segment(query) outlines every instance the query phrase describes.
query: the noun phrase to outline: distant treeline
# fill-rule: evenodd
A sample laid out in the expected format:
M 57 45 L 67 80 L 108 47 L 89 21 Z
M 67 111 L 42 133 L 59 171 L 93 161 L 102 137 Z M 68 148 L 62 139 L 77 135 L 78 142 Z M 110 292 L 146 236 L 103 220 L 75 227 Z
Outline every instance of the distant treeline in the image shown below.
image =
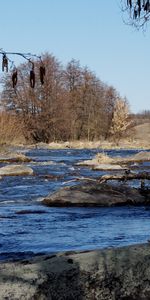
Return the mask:
M 150 121 L 150 110 L 145 110 L 141 112 L 136 114 L 132 114 L 131 116 L 132 120 L 134 120 L 135 125 L 136 125 L 144 123 L 149 123 Z
M 3 90 L 1 96 L 1 106 L 3 110 L 0 115 L 1 129 L 3 131 L 10 126 L 11 128 L 8 135 L 18 136 L 21 135 L 28 141 L 43 142 L 57 141 L 76 140 L 82 139 L 91 140 L 107 139 L 116 134 L 117 127 L 114 123 L 120 122 L 117 118 L 118 115 L 122 118 L 122 125 L 119 124 L 121 130 L 117 132 L 118 138 L 127 130 L 128 106 L 126 99 L 121 98 L 115 88 L 103 82 L 91 71 L 86 67 L 81 67 L 79 61 L 71 60 L 65 67 L 52 55 L 47 53 L 42 56 L 42 60 L 46 68 L 45 80 L 42 86 L 39 79 L 39 72 L 40 62 L 35 60 L 35 85 L 34 89 L 30 87 L 29 80 L 29 74 L 31 66 L 29 63 L 19 65 L 18 70 L 18 81 L 16 91 L 12 86 L 11 74 L 9 73 L 3 77 Z M 3 138 L 7 139 L 5 131 L 3 132 Z M 117 115 L 116 111 L 120 108 L 120 114 Z M 118 107 L 118 100 L 123 104 Z M 126 121 L 126 126 L 123 125 L 124 121 Z

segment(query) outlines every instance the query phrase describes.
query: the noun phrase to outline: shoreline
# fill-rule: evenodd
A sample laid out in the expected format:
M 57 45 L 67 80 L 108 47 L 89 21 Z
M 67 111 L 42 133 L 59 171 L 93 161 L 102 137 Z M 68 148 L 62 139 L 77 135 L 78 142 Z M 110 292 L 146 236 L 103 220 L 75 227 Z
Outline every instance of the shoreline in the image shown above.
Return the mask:
M 8 151 L 12 148 L 26 148 L 27 150 L 34 149 L 54 149 L 58 150 L 67 149 L 91 149 L 110 150 L 150 150 L 150 142 L 145 143 L 143 144 L 142 142 L 138 141 L 139 142 L 131 141 L 133 142 L 122 141 L 118 144 L 106 141 L 95 141 L 91 142 L 87 141 L 68 141 L 64 142 L 56 142 L 44 143 L 42 142 L 34 144 L 10 144 L 0 145 L 0 152 L 4 153 Z
M 49 299 L 77 299 L 81 300 L 86 299 L 97 299 L 102 300 L 125 299 L 126 295 L 131 299 L 150 299 L 149 279 L 150 277 L 150 247 L 149 243 L 145 243 L 115 248 L 108 248 L 99 250 L 85 251 L 73 251 L 48 254 L 18 261 L 4 262 L 0 262 L 0 299 L 11 299 L 15 300 L 26 299 L 44 300 Z
M 15 300 L 25 299 L 42 300 L 50 299 L 61 300 L 67 299 L 76 300 L 98 300 L 131 299 L 150 300 L 150 290 L 149 286 L 150 278 L 150 242 L 143 244 L 136 244 L 127 246 L 83 251 L 71 251 L 36 255 L 30 258 L 30 254 L 21 259 L 4 260 L 0 261 L 0 300 L 6 299 Z M 90 148 L 75 148 L 67 143 L 55 143 L 49 144 L 47 148 L 47 144 L 41 144 L 34 145 L 19 145 L 23 148 L 30 149 L 92 149 L 95 144 L 89 144 Z M 115 148 L 96 148 L 102 150 Z M 20 157 L 21 160 L 25 158 Z

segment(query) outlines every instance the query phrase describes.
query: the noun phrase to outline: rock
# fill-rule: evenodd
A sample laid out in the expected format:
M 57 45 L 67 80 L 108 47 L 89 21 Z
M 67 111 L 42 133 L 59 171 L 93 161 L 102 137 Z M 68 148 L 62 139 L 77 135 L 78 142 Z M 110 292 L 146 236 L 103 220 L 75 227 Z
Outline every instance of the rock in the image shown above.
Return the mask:
M 122 157 L 118 157 L 114 158 L 115 162 L 121 164 L 136 163 L 138 163 L 146 161 L 150 161 L 150 152 L 146 151 L 142 151 L 138 153 L 137 154 L 121 158 Z
M 9 163 L 25 162 L 29 162 L 32 160 L 26 156 L 22 154 L 14 153 L 4 153 L 6 154 L 1 154 L 0 157 L 0 162 L 4 163 L 8 162 L 7 163 L 11 162 Z
M 116 170 L 120 170 L 118 171 L 123 170 L 125 169 L 119 165 L 106 164 L 102 163 L 104 164 L 99 164 L 95 166 L 94 165 L 92 169 L 95 170 L 107 170 L 111 171 L 112 169 L 112 171 Z
M 112 166 L 112 168 L 110 167 L 113 171 L 113 168 L 115 171 L 115 167 L 119 165 L 126 165 L 130 163 L 139 162 L 150 161 L 150 152 L 146 151 L 142 151 L 138 153 L 137 154 L 125 157 L 110 157 L 106 154 L 102 153 L 98 153 L 93 159 L 89 160 L 82 161 L 78 163 L 77 164 L 77 165 L 86 166 L 90 166 L 96 168 L 97 168 L 100 170 L 102 170 L 104 165 Z
M 1 167 L 0 170 L 0 176 L 10 176 L 25 175 L 33 175 L 33 170 L 29 167 L 22 165 L 6 165 L 8 166 Z
M 107 249 L 94 251 L 57 253 L 56 255 L 51 255 L 41 256 L 30 259 L 14 262 L 1 262 L 0 267 L 1 280 L 0 281 L 0 299 L 13 299 L 17 300 L 24 299 L 28 300 L 33 299 L 37 300 L 56 299 L 61 300 L 65 299 L 78 300 L 130 300 L 150 300 L 150 287 L 149 283 L 150 277 L 150 245 L 148 244 L 136 245 L 113 249 Z
M 123 165 L 122 164 L 127 162 L 126 158 L 122 157 L 111 157 L 108 155 L 104 153 L 98 153 L 93 159 L 89 160 L 82 161 L 78 163 L 77 164 L 77 165 L 93 166 L 94 168 L 98 167 L 100 169 L 105 169 L 105 166 L 109 166 L 109 168 L 113 170 L 114 167 L 114 171 L 117 168 L 119 168 L 119 164 Z M 133 156 L 128 157 L 133 159 Z M 121 166 L 120 167 L 121 169 Z
M 102 153 L 98 153 L 93 159 L 89 160 L 82 161 L 78 163 L 77 164 L 77 165 L 86 166 L 91 166 L 95 167 L 102 164 L 109 164 L 109 165 L 114 162 L 114 159 L 110 157 L 106 154 Z
M 33 163 L 32 161 L 32 165 L 41 166 L 54 165 L 57 163 L 53 161 L 41 161 L 43 162 L 38 161 L 34 161 Z
M 150 161 L 150 152 L 146 151 L 142 151 L 136 154 L 132 157 L 130 158 L 133 159 L 135 161 L 139 162 L 140 161 Z
M 141 195 L 137 189 L 129 187 L 125 185 L 121 185 L 113 186 L 109 184 L 89 183 L 89 182 L 84 184 L 70 187 L 65 187 L 54 193 L 49 195 L 41 201 L 43 204 L 49 206 L 103 206 L 110 207 L 108 206 L 131 205 L 142 205 L 146 203 L 145 197 Z

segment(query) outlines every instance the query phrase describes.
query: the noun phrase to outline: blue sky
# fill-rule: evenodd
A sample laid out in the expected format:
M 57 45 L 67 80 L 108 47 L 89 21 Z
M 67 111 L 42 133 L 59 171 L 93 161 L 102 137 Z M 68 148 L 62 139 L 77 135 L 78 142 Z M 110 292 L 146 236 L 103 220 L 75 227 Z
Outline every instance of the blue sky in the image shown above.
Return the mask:
M 36 0 L 6 0 L 1 2 L 0 33 L 0 47 L 7 51 L 28 53 L 28 52 L 40 54 L 48 51 L 58 58 L 64 65 L 73 58 L 80 61 L 81 66 L 87 66 L 104 82 L 115 87 L 122 97 L 126 96 L 130 104 L 131 112 L 139 112 L 143 110 L 150 110 L 150 22 L 145 33 L 138 31 L 131 27 L 124 24 L 121 13 L 119 0 Z

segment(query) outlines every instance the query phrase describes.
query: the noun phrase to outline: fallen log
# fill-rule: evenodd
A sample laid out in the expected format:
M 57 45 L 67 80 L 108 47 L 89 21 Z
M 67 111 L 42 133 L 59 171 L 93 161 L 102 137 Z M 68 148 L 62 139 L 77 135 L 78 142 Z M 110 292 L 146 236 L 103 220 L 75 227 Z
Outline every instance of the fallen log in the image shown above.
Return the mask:
M 135 174 L 131 173 L 128 174 L 126 173 L 122 175 L 123 174 L 113 175 L 105 175 L 101 176 L 101 178 L 99 180 L 100 183 L 103 183 L 108 181 L 109 180 L 117 180 L 121 181 L 134 180 L 134 179 L 139 180 L 150 180 L 150 173 L 148 172 L 144 172 L 140 173 L 137 173 L 139 174 L 133 173 Z

